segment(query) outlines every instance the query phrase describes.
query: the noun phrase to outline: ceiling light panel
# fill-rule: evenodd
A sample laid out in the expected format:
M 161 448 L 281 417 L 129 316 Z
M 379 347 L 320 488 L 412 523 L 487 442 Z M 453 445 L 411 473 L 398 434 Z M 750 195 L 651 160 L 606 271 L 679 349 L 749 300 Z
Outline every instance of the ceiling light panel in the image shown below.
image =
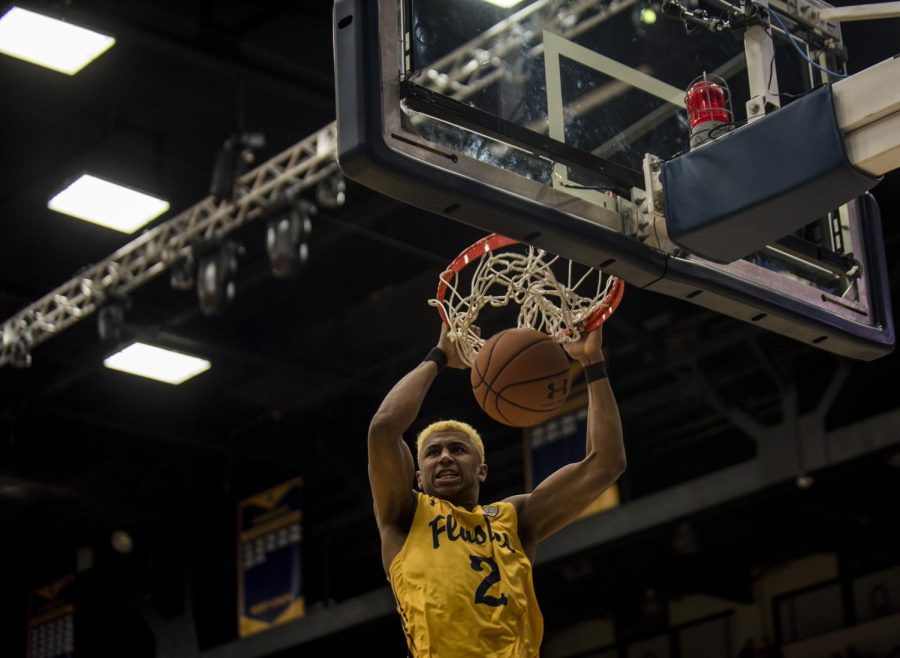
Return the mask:
M 169 209 L 169 205 L 167 201 L 101 179 L 90 175 L 85 174 L 49 201 L 48 207 L 55 211 L 126 233 L 132 233 Z
M 175 385 L 180 384 L 197 375 L 209 369 L 212 364 L 207 360 L 143 343 L 136 342 L 104 360 L 104 365 L 109 368 Z
M 0 51 L 1 53 L 72 76 L 115 44 L 114 38 L 43 15 L 17 7 L 13 7 L 0 18 Z

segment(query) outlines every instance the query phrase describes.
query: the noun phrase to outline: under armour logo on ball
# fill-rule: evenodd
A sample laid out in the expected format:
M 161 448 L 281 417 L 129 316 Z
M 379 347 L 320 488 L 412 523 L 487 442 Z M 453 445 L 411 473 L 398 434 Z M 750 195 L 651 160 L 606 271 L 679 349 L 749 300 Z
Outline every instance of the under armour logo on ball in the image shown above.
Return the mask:
M 555 382 L 551 382 L 547 384 L 547 388 L 548 392 L 547 399 L 552 400 L 558 392 L 564 396 L 565 396 L 567 391 L 567 380 L 563 379 L 560 383 Z

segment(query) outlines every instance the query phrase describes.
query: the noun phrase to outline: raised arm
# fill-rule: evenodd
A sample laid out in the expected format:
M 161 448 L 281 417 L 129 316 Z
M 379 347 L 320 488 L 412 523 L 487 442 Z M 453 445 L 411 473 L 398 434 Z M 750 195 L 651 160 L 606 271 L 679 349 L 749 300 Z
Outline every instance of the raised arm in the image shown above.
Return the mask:
M 368 438 L 369 479 L 372 492 L 377 523 L 382 535 L 388 527 L 402 527 L 404 532 L 408 529 L 415 507 L 415 499 L 412 489 L 415 472 L 414 460 L 410 450 L 403 439 L 403 434 L 413 423 L 430 388 L 440 369 L 435 361 L 425 360 L 404 376 L 388 393 L 370 423 Z M 456 348 L 448 338 L 446 325 L 442 325 L 438 348 L 447 356 L 447 366 L 464 367 Z
M 510 498 L 518 510 L 520 538 L 531 556 L 538 542 L 574 521 L 580 513 L 619 477 L 624 470 L 626 462 L 620 416 L 608 379 L 603 374 L 602 333 L 598 329 L 565 346 L 568 354 L 582 363 L 590 377 L 601 375 L 588 384 L 587 452 L 584 460 L 565 466 L 549 476 L 536 487 L 532 493 Z

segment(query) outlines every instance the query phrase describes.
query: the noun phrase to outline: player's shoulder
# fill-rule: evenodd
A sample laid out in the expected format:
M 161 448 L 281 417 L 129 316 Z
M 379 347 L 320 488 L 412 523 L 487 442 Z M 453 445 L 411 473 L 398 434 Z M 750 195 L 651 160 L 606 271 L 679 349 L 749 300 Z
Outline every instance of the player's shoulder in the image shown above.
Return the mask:
M 529 560 L 533 562 L 536 542 L 532 540 L 532 534 L 527 526 L 523 526 L 521 521 L 522 517 L 522 511 L 531 495 L 527 493 L 512 496 L 504 499 L 500 505 L 510 510 L 510 525 L 516 533 Z
M 511 496 L 506 498 L 501 501 L 503 503 L 507 503 L 512 505 L 518 509 L 529 498 L 530 494 L 526 493 Z
M 504 505 L 508 505 L 518 514 L 527 500 L 530 494 L 518 494 L 504 499 L 499 503 L 493 504 L 498 507 Z
M 404 535 L 409 531 L 420 504 L 420 494 L 416 491 L 411 489 L 408 499 L 394 510 L 394 514 L 388 518 L 382 518 L 379 514 L 377 508 L 375 513 L 376 523 L 382 535 L 387 530 L 399 531 Z

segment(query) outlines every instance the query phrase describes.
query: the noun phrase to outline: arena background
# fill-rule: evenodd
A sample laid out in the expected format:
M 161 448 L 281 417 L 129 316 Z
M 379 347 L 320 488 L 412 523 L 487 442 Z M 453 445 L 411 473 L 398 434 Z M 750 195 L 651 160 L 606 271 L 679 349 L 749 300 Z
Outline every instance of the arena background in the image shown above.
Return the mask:
M 78 583 L 75 656 L 184 656 L 403 655 L 403 640 L 384 580 L 366 475 L 365 440 L 368 421 L 388 388 L 436 342 L 439 319 L 427 303 L 443 265 L 481 234 L 474 229 L 414 210 L 350 183 L 344 207 L 320 209 L 313 221 L 308 263 L 294 280 L 275 280 L 264 251 L 265 224 L 251 223 L 233 235 L 247 250 L 239 260 L 236 300 L 218 317 L 201 315 L 193 292 L 176 291 L 163 275 L 132 294 L 126 330 L 211 359 L 212 370 L 176 388 L 109 371 L 101 363 L 114 346 L 100 340 L 92 316 L 35 350 L 30 370 L 0 370 L 0 654 L 25 656 L 29 592 L 73 573 Z M 606 526 L 601 515 L 557 538 L 537 564 L 536 585 L 547 623 L 545 653 L 554 656 L 646 655 L 639 647 L 693 656 L 684 632 L 693 623 L 725 616 L 732 656 L 749 640 L 791 642 L 866 623 L 871 584 L 884 583 L 890 595 L 887 614 L 900 614 L 900 452 L 900 362 L 895 354 L 870 363 L 848 361 L 671 299 L 631 289 L 605 332 L 611 378 L 622 412 L 630 467 L 619 485 L 624 512 Z M 7 57 L 0 58 L 2 141 L 0 165 L 0 311 L 5 319 L 132 238 L 48 211 L 46 199 L 81 171 L 98 172 L 167 198 L 173 215 L 208 195 L 215 156 L 230 134 L 264 132 L 260 163 L 334 120 L 331 3 L 221 0 L 173 2 L 81 0 L 52 8 L 69 19 L 116 35 L 115 47 L 72 79 Z M 239 501 L 296 477 L 302 478 L 302 574 L 307 617 L 247 639 L 238 640 L 236 522 Z M 463 373 L 443 373 L 426 402 L 422 417 L 456 416 L 483 428 L 491 471 L 482 500 L 498 499 L 524 490 L 522 432 L 493 423 L 474 405 Z M 897 53 L 900 19 L 843 26 L 854 72 Z M 894 307 L 900 307 L 900 176 L 893 172 L 873 191 L 881 204 Z M 777 459 L 776 476 L 754 480 L 729 499 L 728 470 L 761 458 Z M 849 445 L 846 460 L 836 447 L 813 472 L 793 467 L 818 449 Z M 828 650 L 844 651 L 857 640 L 846 630 Z M 122 553 L 123 531 L 134 545 Z

